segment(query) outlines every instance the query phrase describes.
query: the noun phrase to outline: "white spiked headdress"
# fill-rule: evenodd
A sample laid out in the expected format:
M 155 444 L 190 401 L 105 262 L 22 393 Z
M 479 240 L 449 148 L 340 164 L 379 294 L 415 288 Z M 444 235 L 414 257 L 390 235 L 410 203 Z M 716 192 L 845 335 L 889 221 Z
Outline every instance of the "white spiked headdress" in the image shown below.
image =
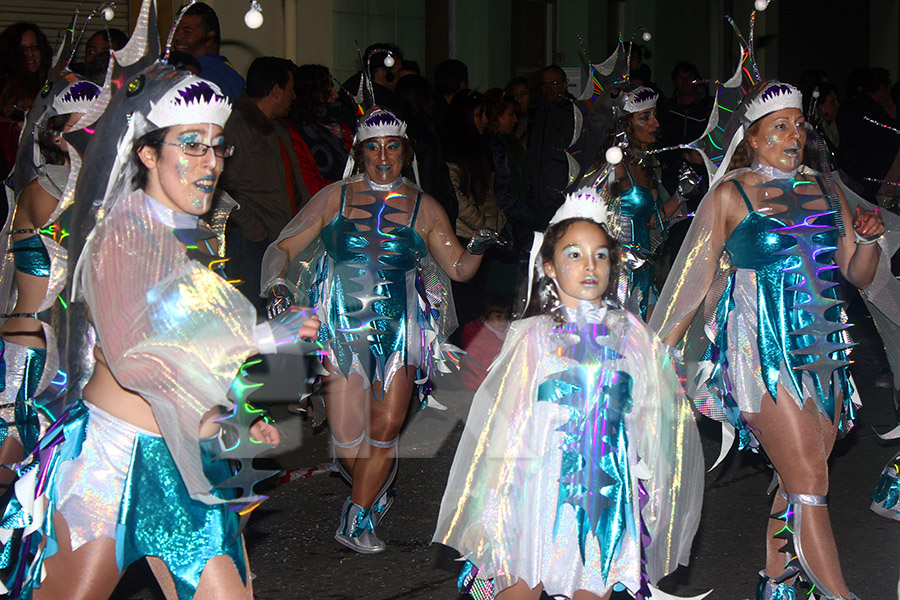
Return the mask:
M 53 100 L 52 107 L 56 115 L 79 113 L 85 113 L 89 109 L 93 102 L 99 95 L 101 91 L 100 87 L 91 81 L 79 79 L 71 83 L 58 95 Z
M 800 91 L 792 85 L 775 81 L 768 81 L 758 93 L 748 98 L 747 108 L 741 121 L 745 128 L 762 117 L 777 111 L 788 108 L 795 108 L 802 111 L 802 96 Z
M 174 87 L 166 92 L 159 101 L 152 103 L 147 119 L 158 128 L 187 124 L 210 123 L 224 126 L 231 113 L 231 103 L 216 84 L 192 75 L 185 77 Z M 129 84 L 129 88 L 134 85 L 141 85 L 140 76 Z
M 625 112 L 633 114 L 656 107 L 659 94 L 650 88 L 642 86 L 628 92 L 625 96 L 623 109 L 624 107 Z
M 363 141 L 374 138 L 383 137 L 396 137 L 407 138 L 406 132 L 407 124 L 389 111 L 379 107 L 374 107 L 359 118 L 356 136 L 356 141 Z

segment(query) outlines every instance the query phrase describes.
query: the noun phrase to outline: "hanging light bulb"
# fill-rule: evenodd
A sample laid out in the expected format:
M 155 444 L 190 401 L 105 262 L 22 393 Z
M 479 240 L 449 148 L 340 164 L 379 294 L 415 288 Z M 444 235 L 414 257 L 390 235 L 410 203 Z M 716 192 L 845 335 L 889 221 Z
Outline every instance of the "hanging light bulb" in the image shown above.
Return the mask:
M 652 35 L 650 31 L 646 27 L 642 26 L 638 26 L 633 32 L 631 36 L 631 40 L 633 41 L 638 33 L 642 31 L 641 38 L 644 42 L 648 42 L 652 39 Z
M 388 68 L 392 68 L 395 64 L 395 60 L 392 54 L 388 53 L 383 62 L 384 66 Z
M 115 16 L 115 12 L 113 6 L 108 6 L 103 9 L 102 14 L 104 21 L 112 21 Z
M 765 11 L 768 5 L 768 1 L 766 0 L 755 0 L 754 5 L 755 9 L 760 12 Z
M 262 25 L 263 21 L 262 9 L 256 0 L 250 0 L 250 7 L 244 16 L 244 20 L 247 27 L 251 29 L 257 29 Z

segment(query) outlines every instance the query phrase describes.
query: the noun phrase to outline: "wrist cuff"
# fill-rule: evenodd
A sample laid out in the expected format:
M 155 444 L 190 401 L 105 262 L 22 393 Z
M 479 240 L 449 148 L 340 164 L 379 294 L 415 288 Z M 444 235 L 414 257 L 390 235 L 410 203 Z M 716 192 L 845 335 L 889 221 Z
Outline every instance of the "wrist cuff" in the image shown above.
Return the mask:
M 258 350 L 260 354 L 276 354 L 276 345 L 273 333 L 270 325 L 267 321 L 263 321 L 254 326 L 254 338 L 256 342 Z

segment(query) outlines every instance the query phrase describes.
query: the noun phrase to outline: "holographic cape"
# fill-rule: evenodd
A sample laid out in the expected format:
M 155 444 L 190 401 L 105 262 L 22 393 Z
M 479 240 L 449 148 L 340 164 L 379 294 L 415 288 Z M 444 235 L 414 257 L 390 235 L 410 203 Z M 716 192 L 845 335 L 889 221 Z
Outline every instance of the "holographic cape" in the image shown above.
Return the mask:
M 167 224 L 154 217 L 155 202 L 139 190 L 117 203 L 96 228 L 84 250 L 86 261 L 80 284 L 107 364 L 120 385 L 140 395 L 152 408 L 155 419 L 191 496 L 209 503 L 222 502 L 210 494 L 211 485 L 202 471 L 198 434 L 202 417 L 213 408 L 231 409 L 233 402 L 226 397 L 245 359 L 257 351 L 253 331 L 256 321 L 255 311 L 245 297 L 209 267 L 189 257 L 182 237 L 177 236 L 173 224 Z
M 542 581 L 547 594 L 569 596 L 580 588 L 601 596 L 615 584 L 623 585 L 634 595 L 649 597 L 648 585 L 687 562 L 702 503 L 703 458 L 691 406 L 683 395 L 664 347 L 640 319 L 625 310 L 595 309 L 580 313 L 563 325 L 547 314 L 512 323 L 502 349 L 474 398 L 449 476 L 433 541 L 453 547 L 478 568 L 480 578 L 494 578 L 494 589 L 502 590 L 521 578 L 532 588 Z
M 687 370 L 687 391 L 702 413 L 723 423 L 723 445 L 719 460 L 723 459 L 735 437 L 726 421 L 741 429 L 739 411 L 758 412 L 762 396 L 768 391 L 774 398 L 779 382 L 801 408 L 807 396 L 812 398 L 821 413 L 830 417 L 842 416 L 842 429 L 850 429 L 859 398 L 850 384 L 844 352 L 850 345 L 844 316 L 834 319 L 834 308 L 841 303 L 828 297 L 833 286 L 824 273 L 836 268 L 833 262 L 820 263 L 812 258 L 809 241 L 827 229 L 813 224 L 815 219 L 834 212 L 803 205 L 814 200 L 812 195 L 796 205 L 805 209 L 795 213 L 783 212 L 787 206 L 775 197 L 769 201 L 772 216 L 789 222 L 778 238 L 795 238 L 781 254 L 794 256 L 797 265 L 790 270 L 803 276 L 799 284 L 776 293 L 773 286 L 759 284 L 753 271 L 745 269 L 753 279 L 740 276 L 725 251 L 725 232 L 715 229 L 713 223 L 725 223 L 724 202 L 716 203 L 714 195 L 719 186 L 751 170 L 738 168 L 714 185 L 700 205 L 651 318 L 650 325 L 664 340 L 675 328 L 691 320 L 681 341 Z M 737 294 L 742 290 L 758 316 L 745 327 L 732 327 L 730 349 L 720 347 Z M 790 193 L 794 183 L 805 180 L 821 191 L 815 181 L 820 174 L 802 166 L 799 179 L 763 183 Z M 729 375 L 726 352 L 736 352 L 742 358 Z M 783 301 L 788 292 L 798 293 L 795 311 Z M 731 394 L 737 389 L 757 391 L 750 398 Z M 746 334 L 749 326 L 759 329 L 759 336 Z M 746 430 L 742 430 L 742 446 L 750 441 Z M 835 406 L 838 393 L 843 393 L 842 406 Z M 819 205 L 828 197 L 815 192 Z M 804 293 L 811 299 L 799 307 Z M 782 323 L 776 328 L 767 327 L 772 323 Z M 752 187 L 743 187 L 752 196 Z M 758 293 L 747 286 L 757 287 Z
M 373 198 L 370 193 L 349 191 L 349 187 L 364 181 L 362 174 L 328 186 L 315 195 L 284 229 L 265 254 L 262 266 L 262 296 L 276 283 L 286 281 L 293 289 L 295 304 L 316 306 L 323 322 L 319 339 L 329 347 L 327 354 L 345 377 L 355 370 L 370 383 L 380 381 L 387 389 L 394 373 L 409 364 L 421 370 L 418 382 L 425 383 L 436 370 L 447 373 L 448 348 L 441 347 L 457 326 L 449 278 L 428 253 L 419 259 L 417 266 L 406 273 L 406 304 L 384 311 L 372 303 L 390 304 L 390 296 L 383 296 L 387 279 L 396 279 L 392 263 L 403 258 L 392 259 L 399 249 L 391 247 L 392 232 L 411 222 L 414 202 L 420 189 L 407 179 L 396 191 L 399 209 L 393 209 L 379 199 L 372 205 L 378 209 L 374 212 L 358 200 Z M 343 186 L 348 186 L 343 214 L 346 218 L 352 211 L 367 215 L 344 219 L 363 233 L 370 228 L 377 229 L 379 242 L 354 250 L 367 256 L 366 265 L 380 264 L 377 281 L 364 282 L 363 271 L 375 271 L 361 266 L 359 281 L 344 281 L 336 275 L 335 258 L 329 255 L 320 236 L 305 233 L 326 215 L 335 214 L 337 222 Z M 393 320 L 403 341 L 400 347 L 374 357 L 374 367 L 364 366 L 373 361 L 362 354 L 378 352 L 375 342 L 380 334 L 376 330 L 384 320 Z M 362 323 L 358 344 L 344 344 L 347 353 L 335 341 L 335 333 L 347 329 L 347 320 Z M 287 256 L 278 246 L 281 241 L 298 235 L 307 245 L 289 264 L 284 276 Z M 341 296 L 353 296 L 363 307 L 354 312 L 342 305 Z M 403 252 L 412 252 L 412 248 L 404 248 Z M 375 397 L 383 396 L 379 388 Z

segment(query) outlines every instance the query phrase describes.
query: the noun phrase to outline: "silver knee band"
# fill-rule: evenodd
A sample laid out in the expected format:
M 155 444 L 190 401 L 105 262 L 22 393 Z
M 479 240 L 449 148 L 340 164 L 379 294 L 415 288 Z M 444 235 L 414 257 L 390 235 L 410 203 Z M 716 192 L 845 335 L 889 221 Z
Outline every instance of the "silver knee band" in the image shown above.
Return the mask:
M 342 448 L 351 448 L 357 446 L 365 439 L 369 440 L 363 431 L 355 440 L 348 442 L 339 442 L 332 434 L 332 442 L 334 446 Z
M 364 434 L 366 442 L 373 447 L 382 449 L 389 448 L 393 447 L 397 445 L 399 441 L 399 436 L 398 436 L 391 440 L 387 441 L 381 441 L 375 440 L 368 436 Z

